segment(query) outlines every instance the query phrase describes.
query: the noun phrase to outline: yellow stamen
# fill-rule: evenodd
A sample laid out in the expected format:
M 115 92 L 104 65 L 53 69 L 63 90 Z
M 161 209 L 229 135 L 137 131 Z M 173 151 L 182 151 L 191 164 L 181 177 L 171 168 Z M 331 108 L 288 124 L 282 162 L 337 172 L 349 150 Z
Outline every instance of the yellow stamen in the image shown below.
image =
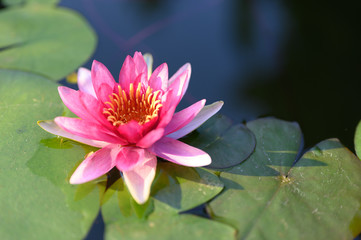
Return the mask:
M 149 86 L 146 91 L 142 93 L 141 88 L 141 83 L 139 83 L 135 91 L 134 84 L 130 84 L 128 95 L 118 84 L 118 94 L 114 93 L 111 95 L 109 95 L 109 101 L 105 103 L 108 107 L 103 109 L 103 114 L 108 118 L 106 119 L 115 126 L 123 125 L 132 120 L 136 121 L 141 125 L 149 121 L 158 116 L 158 112 L 162 106 L 160 98 L 160 90 L 154 92 Z

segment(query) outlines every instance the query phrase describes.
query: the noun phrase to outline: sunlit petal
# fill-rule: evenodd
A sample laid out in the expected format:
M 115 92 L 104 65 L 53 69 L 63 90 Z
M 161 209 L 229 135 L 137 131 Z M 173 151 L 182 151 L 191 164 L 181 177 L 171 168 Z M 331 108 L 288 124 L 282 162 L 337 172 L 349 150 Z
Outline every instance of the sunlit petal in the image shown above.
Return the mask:
M 84 138 L 101 141 L 112 143 L 122 144 L 126 144 L 127 142 L 120 138 L 114 133 L 105 128 L 100 125 L 88 122 L 81 119 L 70 118 L 66 117 L 55 117 L 55 123 L 62 128 L 72 134 L 77 135 Z
M 186 135 L 196 129 L 200 126 L 206 121 L 220 110 L 223 105 L 223 101 L 219 101 L 212 104 L 206 106 L 202 108 L 202 110 L 198 113 L 194 119 L 185 126 L 178 130 L 166 136 L 168 137 L 176 139 L 180 138 Z
M 176 131 L 182 128 L 192 121 L 195 117 L 201 110 L 204 107 L 206 100 L 202 100 L 197 102 L 189 107 L 182 110 L 181 111 L 174 114 L 171 121 L 170 121 L 165 130 L 165 135 L 169 135 L 168 134 Z
M 77 80 L 79 90 L 86 93 L 91 95 L 96 98 L 97 98 L 93 87 L 91 75 L 91 71 L 85 68 L 80 68 L 78 69 Z
M 129 171 L 131 170 L 138 165 L 142 163 L 147 156 L 147 150 L 141 148 L 129 146 L 125 147 L 123 147 L 117 156 L 116 165 L 117 168 L 121 171 Z
M 67 138 L 84 144 L 100 148 L 104 147 L 109 144 L 108 142 L 98 141 L 85 138 L 79 136 L 66 131 L 57 125 L 53 120 L 47 120 L 49 121 L 44 120 L 46 121 L 38 121 L 38 125 L 46 131 L 52 134 Z
M 105 174 L 112 169 L 115 165 L 116 161 L 116 157 L 122 148 L 117 145 L 111 144 L 89 155 L 78 167 L 73 174 L 70 179 L 70 184 L 79 184 L 87 182 L 95 179 Z
M 138 165 L 130 171 L 123 171 L 123 176 L 125 183 L 127 186 L 129 191 L 135 200 L 139 204 L 143 204 L 148 200 L 152 183 L 155 176 L 156 170 L 157 160 L 156 156 L 151 154 L 152 153 L 147 153 L 144 159 L 142 164 Z
M 75 114 L 79 117 L 90 122 L 98 123 L 102 123 L 106 124 L 106 119 L 101 114 L 103 107 L 99 104 L 98 100 L 89 94 L 74 90 L 67 87 L 60 86 L 58 89 L 59 94 L 64 104 Z
M 154 71 L 149 80 L 149 85 L 152 89 L 157 90 L 161 89 L 162 91 L 166 91 L 168 86 L 168 67 L 166 63 L 164 63 L 161 65 Z
M 108 101 L 109 101 L 109 95 L 111 95 L 113 91 L 116 84 L 113 77 L 107 68 L 101 63 L 95 60 L 94 60 L 92 65 L 91 72 L 92 84 L 93 86 L 98 99 L 104 103 Z
M 203 151 L 199 149 L 186 144 L 177 140 L 170 138 L 164 137 L 153 145 L 149 150 L 158 156 L 174 163 L 186 166 L 197 167 L 209 165 L 211 163 L 211 159 L 209 155 Z
M 188 63 L 187 63 L 181 67 L 169 80 L 169 89 L 176 89 L 176 92 L 173 94 L 176 94 L 178 97 L 178 102 L 181 100 L 185 93 L 188 87 L 190 78 L 191 76 L 191 65 Z

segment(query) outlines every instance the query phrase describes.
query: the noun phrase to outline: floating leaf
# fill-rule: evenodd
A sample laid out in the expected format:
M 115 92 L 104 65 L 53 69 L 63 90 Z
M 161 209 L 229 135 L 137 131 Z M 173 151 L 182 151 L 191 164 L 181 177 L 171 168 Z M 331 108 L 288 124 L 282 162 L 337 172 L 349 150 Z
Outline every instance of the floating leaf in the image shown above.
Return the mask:
M 214 168 L 218 169 L 232 167 L 242 162 L 253 152 L 255 145 L 255 139 L 253 133 L 242 124 L 232 125 L 229 119 L 221 115 L 215 115 L 199 128 L 188 136 L 182 139 L 184 142 L 201 149 L 207 152 L 212 157 L 212 163 L 206 168 Z
M 217 222 L 191 215 L 186 214 L 182 215 L 173 215 L 165 213 L 155 213 L 151 215 L 147 221 L 137 221 L 117 222 L 106 226 L 105 239 L 109 240 L 113 239 L 142 240 L 154 239 L 161 240 L 166 240 L 170 239 L 174 240 L 193 239 L 209 239 L 226 240 L 233 239 L 235 235 L 235 230 L 228 226 Z
M 104 218 L 105 226 L 105 239 L 125 239 L 129 240 L 154 239 L 160 240 L 171 239 L 229 239 L 233 239 L 235 235 L 235 230 L 227 225 L 195 216 L 186 214 L 178 214 L 173 211 L 160 210 L 155 209 L 146 219 L 137 217 L 131 205 L 124 204 L 127 202 L 129 203 L 130 195 L 128 197 L 123 184 L 120 179 L 106 192 L 106 200 L 102 207 L 102 214 Z
M 33 74 L 7 70 L 0 70 L 0 153 L 0 183 L 0 208 L 2 208 L 0 233 L 1 239 L 82 239 L 88 231 L 99 210 L 99 191 L 94 183 L 76 186 L 68 184 L 68 178 L 76 164 L 83 159 L 88 149 L 83 146 L 62 139 L 58 139 L 42 130 L 37 126 L 36 121 L 40 119 L 51 119 L 64 113 L 64 108 L 58 95 L 56 85 L 47 79 Z
M 0 11 L 0 69 L 20 70 L 34 73 L 45 76 L 53 80 L 59 80 L 73 71 L 87 60 L 95 48 L 96 40 L 94 33 L 84 19 L 74 12 L 64 8 L 42 5 L 26 5 L 23 7 L 15 7 Z
M 209 209 L 213 217 L 238 228 L 238 239 L 351 239 L 361 231 L 360 212 L 361 188 L 361 162 L 337 140 L 325 140 L 304 154 L 302 158 L 294 165 L 292 164 L 298 153 L 301 145 L 301 133 L 297 125 L 274 119 L 260 119 L 246 124 L 255 134 L 257 142 L 255 153 L 245 162 L 221 174 L 221 179 L 225 184 L 225 191 L 212 202 Z
M 216 175 L 201 168 L 194 168 L 186 167 L 167 162 L 159 162 L 157 167 L 159 171 L 154 182 L 151 195 L 155 199 L 155 203 L 160 208 L 165 208 L 169 210 L 174 210 L 177 212 L 185 211 L 195 207 L 208 201 L 218 194 L 223 188 L 223 184 Z
M 47 4 L 51 5 L 55 4 L 59 2 L 59 0 L 3 0 L 3 3 L 8 6 L 16 5 L 21 4 Z
M 145 219 L 153 210 L 153 201 L 148 199 L 148 202 L 142 205 L 137 204 L 132 197 L 126 187 L 121 177 L 111 185 L 106 191 L 103 198 L 102 205 L 102 212 L 103 216 L 106 216 L 106 222 L 109 223 L 117 222 L 120 219 Z M 141 212 L 143 214 L 138 214 Z
M 354 145 L 355 143 L 355 150 L 357 155 L 361 160 L 361 121 L 360 121 L 356 129 L 354 143 L 355 141 Z

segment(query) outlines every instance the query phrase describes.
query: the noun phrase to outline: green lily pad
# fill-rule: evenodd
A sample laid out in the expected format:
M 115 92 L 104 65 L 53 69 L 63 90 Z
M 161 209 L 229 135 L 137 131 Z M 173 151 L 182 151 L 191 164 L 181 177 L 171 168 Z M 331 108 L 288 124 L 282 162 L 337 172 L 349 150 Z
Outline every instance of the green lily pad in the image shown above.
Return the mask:
M 108 190 L 105 196 L 105 200 L 102 207 L 102 213 L 105 224 L 105 239 L 125 239 L 130 240 L 134 239 L 138 240 L 145 239 L 158 239 L 156 240 L 175 239 L 233 239 L 235 235 L 235 229 L 223 224 L 199 217 L 187 214 L 178 214 L 174 211 L 168 211 L 164 209 L 160 210 L 156 209 L 146 218 L 137 216 L 134 212 L 133 204 L 127 205 L 131 197 L 124 188 L 121 178 Z M 150 202 L 154 200 L 152 198 Z
M 228 168 L 236 165 L 247 159 L 254 150 L 256 144 L 254 135 L 248 128 L 241 124 L 232 125 L 231 121 L 224 116 L 220 115 L 216 115 L 210 119 L 199 128 L 181 140 L 191 145 L 201 149 L 208 153 L 212 159 L 212 163 L 206 168 L 219 169 Z
M 128 217 L 134 215 L 141 217 L 145 217 L 150 213 L 154 206 L 158 209 L 176 213 L 183 212 L 205 203 L 221 192 L 223 188 L 223 184 L 216 175 L 205 169 L 199 168 L 194 168 L 177 165 L 169 162 L 158 161 L 156 177 L 152 184 L 150 199 L 146 205 L 138 205 L 131 197 L 121 179 L 111 186 L 112 188 L 107 189 L 107 193 L 104 198 L 107 199 L 107 197 L 115 192 L 119 195 L 119 207 L 122 215 Z
M 57 92 L 57 85 L 45 78 L 29 73 L 0 69 L 0 136 L 0 167 L 1 171 L 0 178 L 0 208 L 2 209 L 0 233 L 1 239 L 81 239 L 85 237 L 99 210 L 99 191 L 97 185 L 92 183 L 76 186 L 68 184 L 68 179 L 78 162 L 82 160 L 89 148 L 60 138 L 58 139 L 39 128 L 36 123 L 38 119 L 51 119 L 64 113 L 64 108 Z
M 191 209 L 208 201 L 220 193 L 223 188 L 223 184 L 216 175 L 202 168 L 194 168 L 186 167 L 167 162 L 159 162 L 157 167 L 159 171 L 153 184 L 151 195 L 155 201 L 155 205 L 159 208 L 164 208 L 170 211 L 174 211 L 179 212 Z
M 138 220 L 142 219 L 144 220 L 152 212 L 154 208 L 154 204 L 152 199 L 148 200 L 149 201 L 142 205 L 137 204 L 130 194 L 126 187 L 121 177 L 108 188 L 106 190 L 102 200 L 102 213 L 103 217 L 106 216 L 106 223 L 110 224 L 118 221 L 124 219 L 126 222 L 130 219 L 134 219 Z
M 22 4 L 47 4 L 51 5 L 55 4 L 59 2 L 59 0 L 3 0 L 3 4 L 7 6 L 10 6 Z
M 360 121 L 356 129 L 354 142 L 355 146 L 355 150 L 358 157 L 361 159 L 361 121 Z
M 327 140 L 322 142 L 307 152 L 293 165 L 299 151 L 301 132 L 295 124 L 273 119 L 261 119 L 246 124 L 255 134 L 257 142 L 255 153 L 245 162 L 221 174 L 221 180 L 226 184 L 223 193 L 210 203 L 209 209 L 213 218 L 228 223 L 238 229 L 238 239 L 351 239 L 361 231 L 360 213 L 361 187 L 361 162 L 336 139 Z
M 59 80 L 72 72 L 89 58 L 95 48 L 96 42 L 96 37 L 92 29 L 80 15 L 70 10 L 63 8 L 44 5 L 26 5 L 23 7 L 14 7 L 0 11 L 0 69 L 19 70 L 33 73 L 45 76 L 52 80 Z
M 213 239 L 226 240 L 233 239 L 235 234 L 235 230 L 228 226 L 217 222 L 191 215 L 186 214 L 182 215 L 175 215 L 155 213 L 150 215 L 147 221 L 128 221 L 123 223 L 117 222 L 112 224 L 106 225 L 105 239 L 109 240 L 114 239 L 142 240 L 142 239 L 146 240 L 150 239 L 165 240 L 172 239 L 176 240 L 191 239 Z

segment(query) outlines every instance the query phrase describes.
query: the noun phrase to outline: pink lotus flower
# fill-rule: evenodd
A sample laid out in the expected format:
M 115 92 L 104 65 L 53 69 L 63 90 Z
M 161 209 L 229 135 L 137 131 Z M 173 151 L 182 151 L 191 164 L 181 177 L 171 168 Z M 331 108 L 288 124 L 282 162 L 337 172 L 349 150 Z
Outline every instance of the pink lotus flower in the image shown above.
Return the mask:
M 102 149 L 88 155 L 75 171 L 70 179 L 70 184 L 79 184 L 90 181 L 99 177 L 116 167 L 122 172 L 122 176 L 133 198 L 140 204 L 146 202 L 149 197 L 151 185 L 155 175 L 157 162 L 157 156 L 177 164 L 194 167 L 204 166 L 211 163 L 211 158 L 207 153 L 177 140 L 197 128 L 220 109 L 224 105 L 221 101 L 205 107 L 205 100 L 200 101 L 181 111 L 174 113 L 177 106 L 187 89 L 191 73 L 190 64 L 186 64 L 181 68 L 168 80 L 168 68 L 166 63 L 159 66 L 151 75 L 142 53 L 136 52 L 133 58 L 128 55 L 120 71 L 119 83 L 116 83 L 106 67 L 101 63 L 94 60 L 91 71 L 80 67 L 78 74 L 79 92 L 63 86 L 58 87 L 60 96 L 65 105 L 80 118 L 57 117 L 52 121 L 39 121 L 38 124 L 45 130 L 53 134 L 67 138 Z

